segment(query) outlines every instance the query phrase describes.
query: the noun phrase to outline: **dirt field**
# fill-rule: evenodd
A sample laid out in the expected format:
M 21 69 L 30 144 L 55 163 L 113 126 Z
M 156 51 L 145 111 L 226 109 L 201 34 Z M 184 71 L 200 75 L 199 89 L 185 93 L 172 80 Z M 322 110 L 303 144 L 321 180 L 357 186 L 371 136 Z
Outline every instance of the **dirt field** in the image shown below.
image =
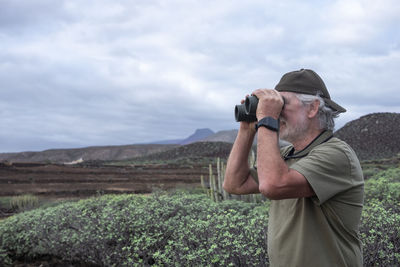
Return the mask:
M 101 193 L 121 193 L 125 192 L 134 193 L 147 193 L 151 192 L 155 189 L 169 189 L 179 187 L 192 187 L 200 185 L 200 175 L 208 176 L 208 166 L 180 166 L 171 164 L 159 165 L 113 166 L 88 166 L 53 164 L 29 163 L 18 163 L 8 164 L 0 163 L 0 196 L 9 196 L 29 193 L 44 196 L 64 196 L 68 197 L 77 196 L 86 196 Z

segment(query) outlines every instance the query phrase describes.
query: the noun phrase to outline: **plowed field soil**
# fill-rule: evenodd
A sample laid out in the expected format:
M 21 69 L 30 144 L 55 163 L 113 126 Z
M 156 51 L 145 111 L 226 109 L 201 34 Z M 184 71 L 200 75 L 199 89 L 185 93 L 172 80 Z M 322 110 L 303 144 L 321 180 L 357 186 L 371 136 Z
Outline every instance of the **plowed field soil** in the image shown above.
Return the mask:
M 180 187 L 192 187 L 200 185 L 200 175 L 208 175 L 208 166 L 182 166 L 171 164 L 136 165 L 134 166 L 87 166 L 33 163 L 14 163 L 12 164 L 0 164 L 0 196 L 8 196 L 31 193 L 31 194 L 48 196 L 86 196 L 98 193 L 147 193 L 151 192 L 155 189 L 168 189 Z

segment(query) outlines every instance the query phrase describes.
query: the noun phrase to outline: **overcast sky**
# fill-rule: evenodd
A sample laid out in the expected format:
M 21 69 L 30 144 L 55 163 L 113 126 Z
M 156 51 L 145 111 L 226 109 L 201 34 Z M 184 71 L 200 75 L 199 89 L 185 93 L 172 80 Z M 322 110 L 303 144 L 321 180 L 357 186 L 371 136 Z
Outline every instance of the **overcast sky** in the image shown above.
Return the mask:
M 198 128 L 209 128 L 214 131 L 237 129 L 238 125 L 234 119 L 234 106 L 247 94 L 258 88 L 274 88 L 283 73 L 302 68 L 312 68 L 323 78 L 333 99 L 349 111 L 336 120 L 336 129 L 361 116 L 375 112 L 400 112 L 400 0 L 289 1 L 181 0 L 85 0 L 0 0 L 0 152 L 38 151 L 53 148 L 70 148 L 100 145 L 116 145 L 142 143 L 160 140 L 186 138 Z

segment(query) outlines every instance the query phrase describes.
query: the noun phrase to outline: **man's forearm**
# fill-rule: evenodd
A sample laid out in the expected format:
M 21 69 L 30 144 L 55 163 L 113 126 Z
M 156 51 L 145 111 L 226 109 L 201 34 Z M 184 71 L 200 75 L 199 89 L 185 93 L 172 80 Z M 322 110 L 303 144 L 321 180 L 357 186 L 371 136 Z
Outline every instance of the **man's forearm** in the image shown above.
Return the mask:
M 277 193 L 270 189 L 280 185 L 282 181 L 282 177 L 284 173 L 288 171 L 288 168 L 281 157 L 280 153 L 279 144 L 278 133 L 262 127 L 263 128 L 259 128 L 257 154 L 257 165 L 258 177 L 260 186 L 260 190 L 263 195 L 270 196 L 275 193 Z
M 228 159 L 225 177 L 224 183 L 224 187 L 228 192 L 232 192 L 236 189 L 240 187 L 246 180 L 248 178 L 249 172 L 248 156 L 250 152 L 253 142 L 255 134 L 253 131 L 249 131 L 239 130 L 237 137 L 233 145 L 230 155 Z

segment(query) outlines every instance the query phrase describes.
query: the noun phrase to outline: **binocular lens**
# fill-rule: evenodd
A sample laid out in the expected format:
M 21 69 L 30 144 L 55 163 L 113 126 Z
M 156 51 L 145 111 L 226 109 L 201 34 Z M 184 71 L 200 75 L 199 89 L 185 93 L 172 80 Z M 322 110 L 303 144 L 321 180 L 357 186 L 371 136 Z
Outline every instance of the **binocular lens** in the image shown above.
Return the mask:
M 257 120 L 256 116 L 251 114 L 247 114 L 246 111 L 245 104 L 240 104 L 242 105 L 236 105 L 235 108 L 235 118 L 237 122 L 244 121 L 250 122 L 257 121 Z

